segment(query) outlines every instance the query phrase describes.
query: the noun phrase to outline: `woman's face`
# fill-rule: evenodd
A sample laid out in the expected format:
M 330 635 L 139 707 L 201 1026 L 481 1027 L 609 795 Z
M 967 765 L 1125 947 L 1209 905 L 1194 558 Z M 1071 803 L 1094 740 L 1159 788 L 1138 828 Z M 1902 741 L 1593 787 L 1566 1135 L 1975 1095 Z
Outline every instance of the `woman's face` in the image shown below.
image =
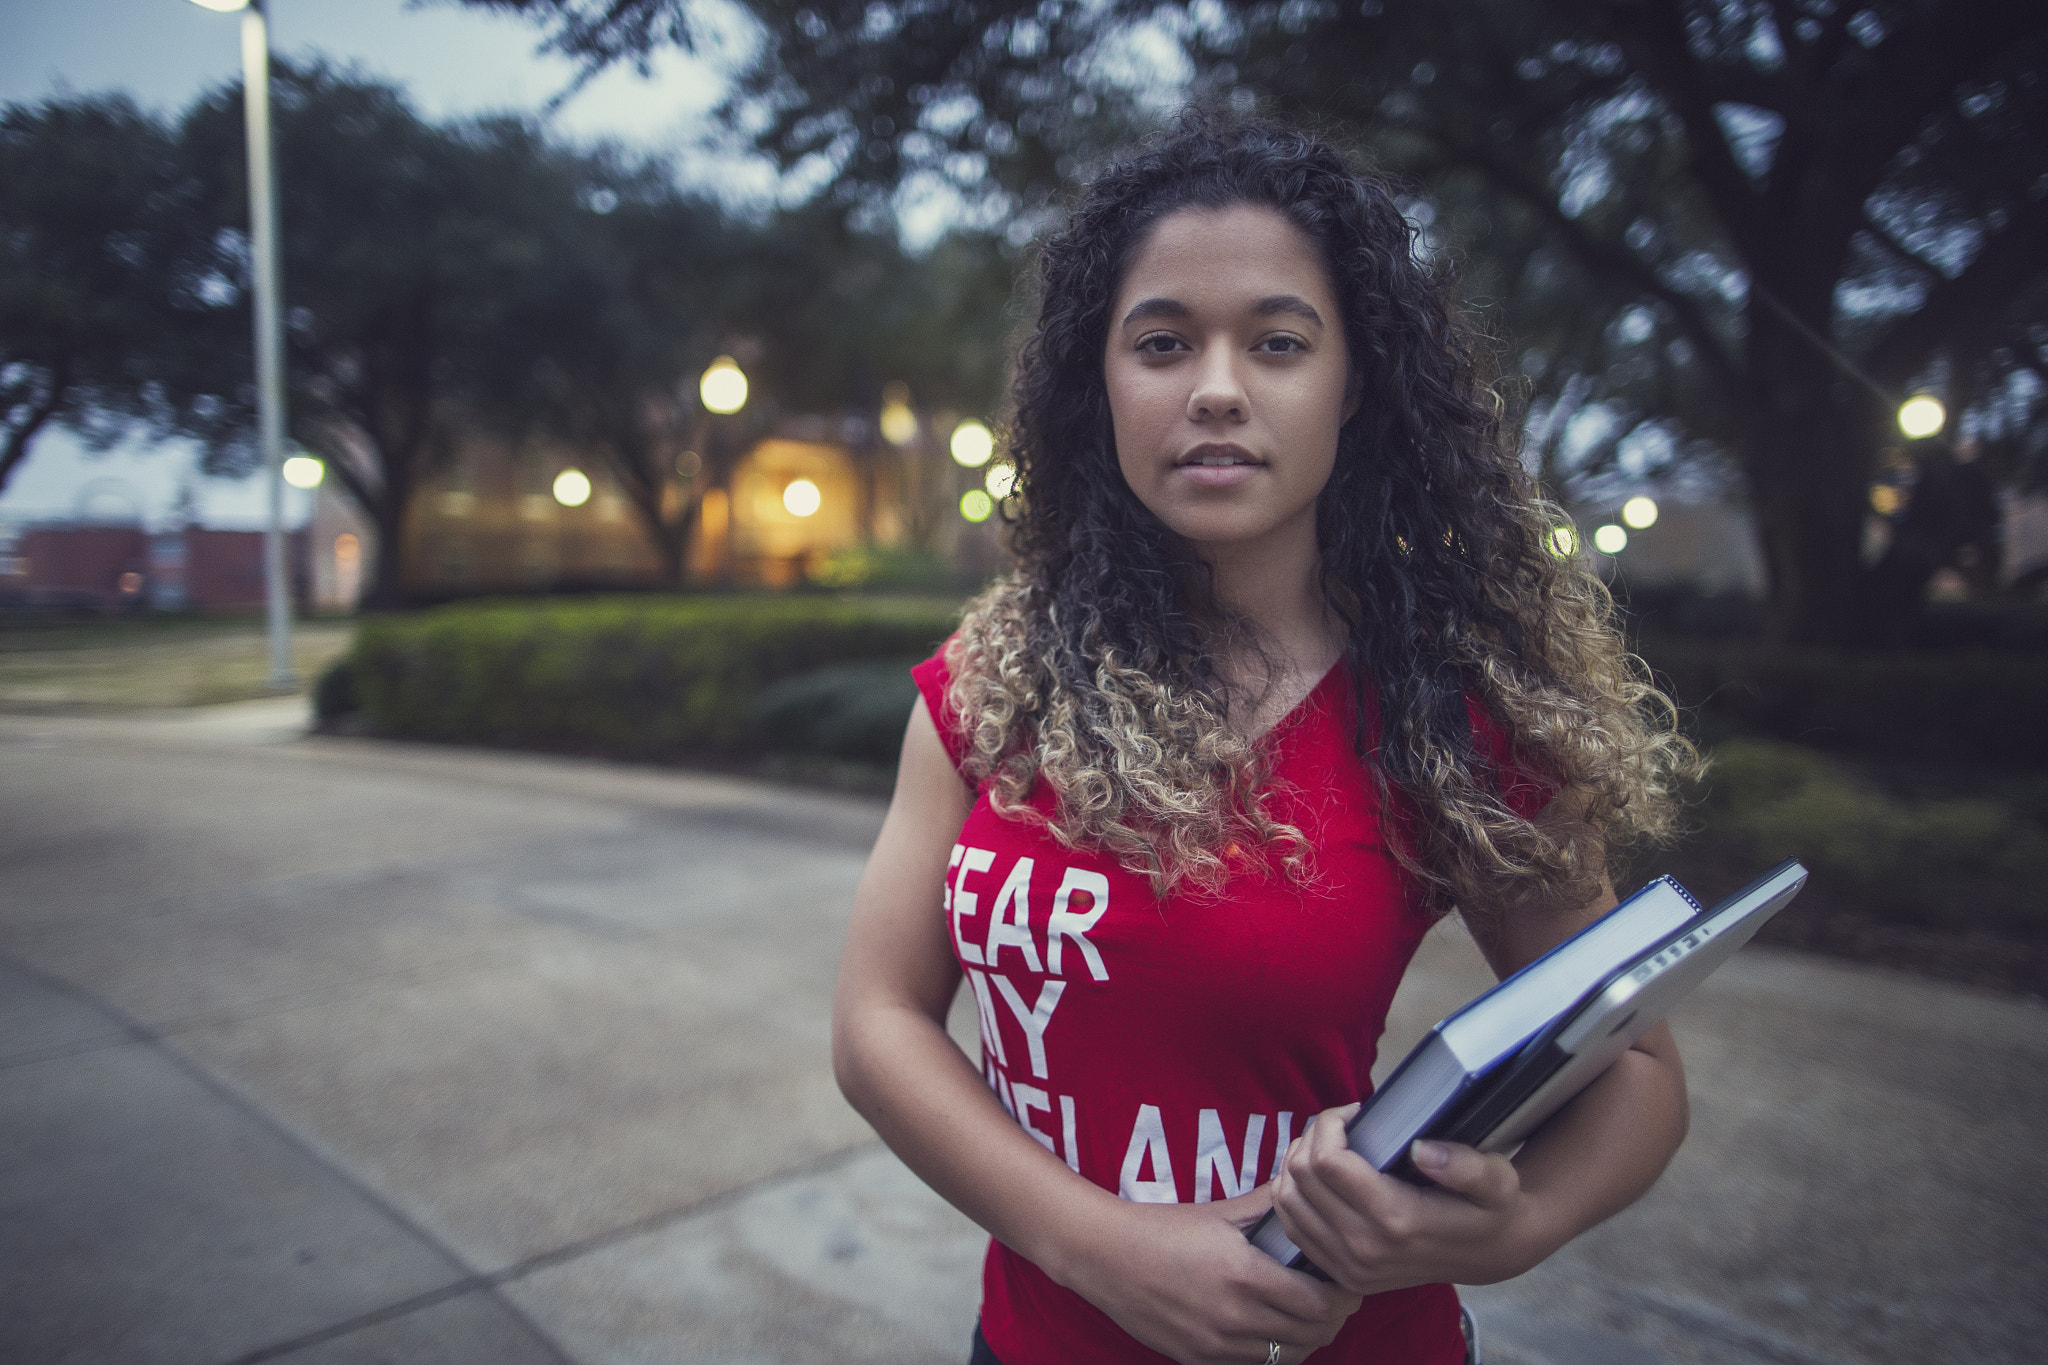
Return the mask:
M 1132 260 L 1111 313 L 1104 368 L 1119 466 L 1132 491 L 1168 528 L 1199 548 L 1249 550 L 1264 542 L 1314 535 L 1314 507 L 1333 469 L 1339 429 L 1356 407 L 1340 310 L 1321 254 L 1311 239 L 1276 210 L 1261 206 L 1177 210 L 1157 223 Z

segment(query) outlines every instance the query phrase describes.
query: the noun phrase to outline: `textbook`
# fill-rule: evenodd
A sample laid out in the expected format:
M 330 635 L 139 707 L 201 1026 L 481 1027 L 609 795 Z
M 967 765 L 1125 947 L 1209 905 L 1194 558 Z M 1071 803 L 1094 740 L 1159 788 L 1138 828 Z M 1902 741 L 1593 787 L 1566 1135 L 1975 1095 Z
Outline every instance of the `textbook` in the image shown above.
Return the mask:
M 1395 1069 L 1346 1126 L 1350 1148 L 1376 1169 L 1420 1185 L 1431 1183 L 1413 1167 L 1409 1152 L 1416 1139 L 1441 1139 L 1496 1153 L 1514 1148 L 1605 1069 L 1797 894 L 1808 876 L 1805 867 L 1790 859 L 1710 910 L 1704 910 L 1673 878 L 1657 878 L 1591 925 L 1441 1020 Z M 1320 1275 L 1269 1212 L 1247 1235 L 1254 1244 L 1284 1265 Z

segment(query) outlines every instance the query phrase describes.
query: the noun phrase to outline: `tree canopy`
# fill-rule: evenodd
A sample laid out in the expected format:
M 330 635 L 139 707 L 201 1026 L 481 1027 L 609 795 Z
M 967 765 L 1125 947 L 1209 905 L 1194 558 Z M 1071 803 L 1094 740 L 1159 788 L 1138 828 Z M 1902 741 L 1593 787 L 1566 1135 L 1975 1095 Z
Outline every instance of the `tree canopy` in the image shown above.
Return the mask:
M 1737 473 L 1755 511 L 1781 630 L 1803 638 L 1845 637 L 1897 606 L 1861 562 L 1870 481 L 1892 444 L 1894 401 L 1919 385 L 1943 390 L 1970 445 L 2004 477 L 2042 478 L 2048 425 L 2048 10 L 1987 0 L 1479 0 L 1451 7 L 1418 0 L 1041 0 L 748 0 L 762 38 L 726 109 L 784 166 L 828 174 L 832 201 L 868 219 L 905 190 L 947 186 L 974 212 L 1026 236 L 1059 186 L 1182 97 L 1262 107 L 1332 126 L 1418 186 L 1413 215 L 1464 261 L 1468 299 L 1488 305 L 1526 383 L 1533 444 L 1556 477 L 1722 460 Z M 526 15 L 546 27 L 552 45 L 595 66 L 699 41 L 707 20 L 690 0 L 463 0 Z
M 171 418 L 152 360 L 156 349 L 148 341 L 169 326 L 168 300 L 188 283 L 178 268 L 191 242 L 172 207 L 177 188 L 176 147 L 165 129 L 127 100 L 110 97 L 0 108 L 0 489 L 26 456 L 35 437 L 53 423 L 77 429 L 92 444 L 107 444 L 140 420 Z
M 721 351 L 744 352 L 755 375 L 757 424 L 793 411 L 872 418 L 884 380 L 909 381 L 923 402 L 985 411 L 999 389 L 1007 273 L 942 246 L 925 261 L 907 257 L 892 235 L 852 231 L 842 216 L 809 210 L 742 221 L 679 189 L 668 163 L 609 146 L 573 147 L 520 118 L 430 122 L 395 88 L 317 63 L 274 68 L 290 436 L 315 452 L 378 529 L 378 555 L 365 599 L 380 606 L 398 600 L 407 512 L 420 485 L 471 432 L 553 439 L 609 463 L 673 577 L 680 578 L 692 502 L 704 485 L 676 465 L 697 420 L 695 377 Z M 6 442 L 0 482 L 50 422 L 68 423 L 108 441 L 137 423 L 201 440 L 214 470 L 245 471 L 254 459 L 249 254 L 240 88 L 223 87 L 169 123 L 116 99 L 61 100 L 0 114 L 0 409 Z

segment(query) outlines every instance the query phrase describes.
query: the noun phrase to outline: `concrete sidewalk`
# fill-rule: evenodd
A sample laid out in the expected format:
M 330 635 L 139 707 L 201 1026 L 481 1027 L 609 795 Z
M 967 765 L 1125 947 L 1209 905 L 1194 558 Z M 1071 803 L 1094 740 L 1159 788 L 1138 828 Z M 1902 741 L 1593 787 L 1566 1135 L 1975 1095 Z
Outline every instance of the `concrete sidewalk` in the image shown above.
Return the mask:
M 257 703 L 165 717 L 0 717 L 0 1361 L 768 1362 L 963 1361 L 983 1239 L 893 1160 L 837 1096 L 826 1065 L 827 1005 L 852 885 L 881 814 L 879 804 L 716 778 L 535 757 L 305 737 L 297 703 Z M 2048 1317 L 2035 1301 L 2048 1247 L 2048 1009 L 1891 975 L 1751 948 L 1675 1019 L 1692 1078 L 1694 1133 L 1652 1196 L 1520 1281 L 1469 1293 L 1501 1365 L 2037 1360 Z M 1397 1007 L 1388 1054 L 1487 979 L 1467 943 L 1433 936 Z

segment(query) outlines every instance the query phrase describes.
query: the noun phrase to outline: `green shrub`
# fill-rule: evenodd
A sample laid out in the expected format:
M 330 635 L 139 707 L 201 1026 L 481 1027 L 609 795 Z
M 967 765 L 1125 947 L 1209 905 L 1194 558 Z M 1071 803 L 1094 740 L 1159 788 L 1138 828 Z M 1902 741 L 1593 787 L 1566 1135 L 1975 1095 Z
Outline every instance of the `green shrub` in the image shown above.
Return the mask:
M 825 559 L 812 573 L 812 581 L 826 588 L 924 592 L 941 591 L 954 586 L 960 575 L 947 558 L 935 553 L 906 547 L 864 544 L 844 549 Z
M 648 759 L 741 752 L 759 737 L 754 716 L 773 684 L 832 665 L 923 657 L 951 631 L 958 606 L 935 600 L 795 597 L 608 598 L 466 603 L 364 623 L 351 656 L 363 709 L 373 729 L 389 735 L 591 752 Z M 895 720 L 898 737 L 910 704 L 905 701 Z
M 315 683 L 313 702 L 316 721 L 324 723 L 357 713 L 361 708 L 356 682 L 355 664 L 352 656 L 345 654 L 326 669 Z
M 899 752 L 907 719 L 919 694 L 907 671 L 918 659 L 906 658 L 886 662 L 832 665 L 785 679 L 763 690 L 751 713 L 753 739 L 760 749 L 777 752 L 814 754 L 872 763 L 893 764 Z
M 1921 799 L 1888 793 L 1855 764 L 1794 745 L 1762 740 L 1734 740 L 1716 747 L 1699 811 L 1700 840 L 1741 865 L 1757 868 L 1794 856 L 1806 864 L 1831 903 L 1889 923 L 2003 930 L 2033 936 L 2048 934 L 2048 918 L 2038 889 L 2048 880 L 2048 832 L 2019 804 L 1995 797 Z
M 1874 755 L 2015 764 L 2048 762 L 2048 656 L 2008 651 L 1957 653 L 1848 654 L 1825 650 L 1776 648 L 1747 642 L 1664 638 L 1643 641 L 1639 650 L 1678 702 L 1696 713 L 1709 728 L 1761 734 L 1820 748 Z

